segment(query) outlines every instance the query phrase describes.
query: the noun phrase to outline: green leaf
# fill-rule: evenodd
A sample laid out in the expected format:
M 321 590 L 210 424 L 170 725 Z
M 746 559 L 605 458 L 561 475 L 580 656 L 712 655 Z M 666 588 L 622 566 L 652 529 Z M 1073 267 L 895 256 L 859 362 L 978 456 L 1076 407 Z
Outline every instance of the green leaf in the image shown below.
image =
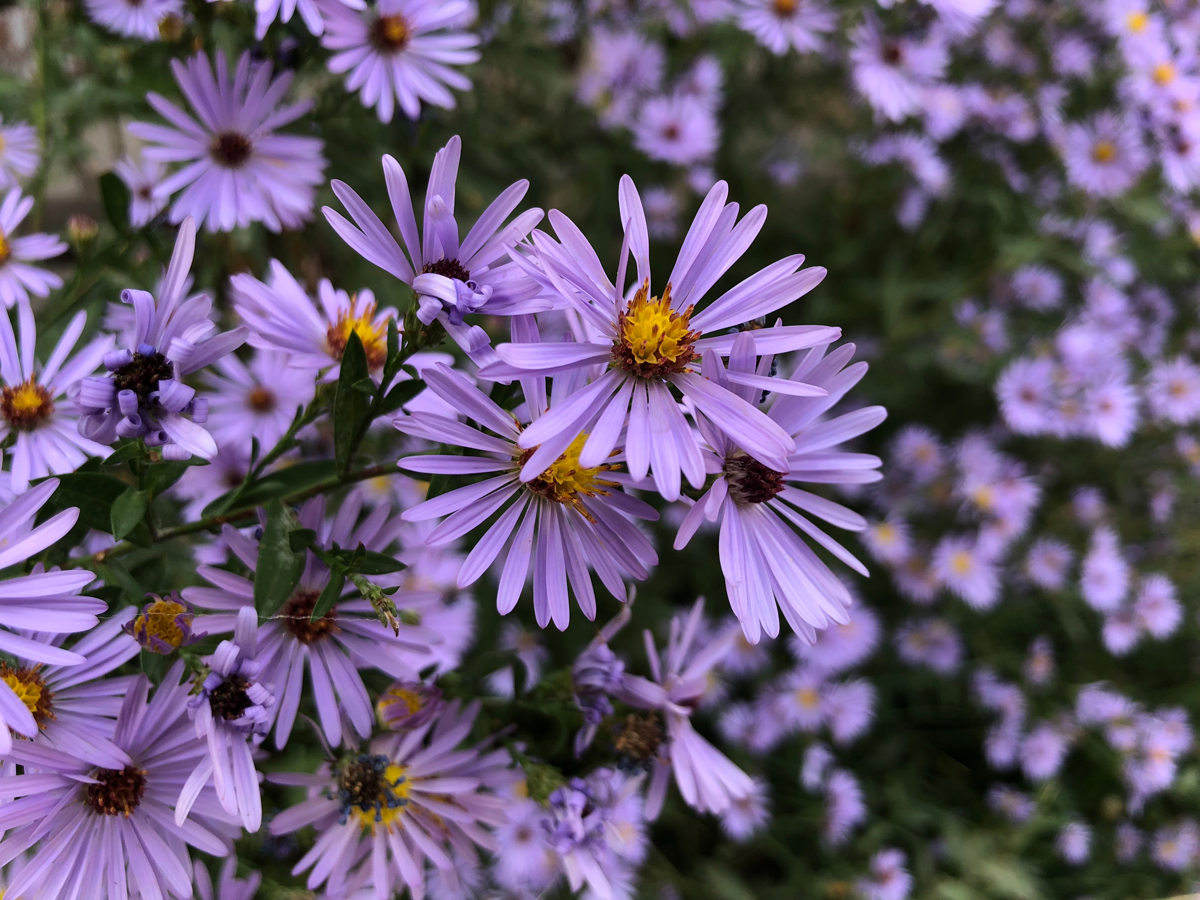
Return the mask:
M 107 217 L 118 232 L 127 233 L 131 230 L 129 211 L 131 196 L 128 188 L 122 180 L 113 172 L 109 172 L 100 176 L 99 180 L 100 192 Z
M 129 486 L 113 503 L 111 507 L 111 531 L 114 538 L 120 540 L 130 533 L 144 518 L 149 503 L 149 493 L 145 490 L 140 490 L 133 486 Z
M 367 575 L 379 575 L 397 572 L 405 569 L 406 565 L 388 554 L 376 551 L 366 551 L 354 567 L 358 572 Z
M 310 621 L 315 622 L 324 616 L 334 607 L 341 595 L 345 582 L 346 574 L 335 567 L 331 572 L 330 579 L 318 598 L 314 606 Z
M 121 445 L 102 461 L 104 466 L 117 465 L 133 460 L 146 458 L 148 454 L 144 444 L 140 439 L 127 439 Z
M 153 464 L 148 468 L 145 481 L 145 486 L 151 498 L 160 496 L 180 479 L 190 467 L 197 465 L 208 465 L 207 461 L 199 457 L 192 456 L 189 460 L 181 461 L 166 461 Z
M 289 546 L 295 552 L 300 552 L 308 549 L 315 541 L 317 536 L 315 530 L 308 528 L 298 528 L 289 533 Z
M 370 376 L 364 348 L 357 334 L 352 330 L 347 340 L 342 359 L 333 409 L 334 443 L 336 463 L 339 471 L 344 472 L 348 470 L 358 439 L 359 433 L 369 407 L 369 398 L 355 387 L 362 380 Z
M 133 604 L 141 604 L 147 593 L 146 589 L 140 581 L 134 577 L 119 559 L 109 559 L 102 565 L 97 567 L 97 571 L 103 578 L 106 583 L 118 586 Z
M 58 510 L 74 507 L 79 508 L 79 522 L 91 528 L 108 533 L 112 533 L 112 506 L 125 493 L 129 486 L 126 482 L 112 476 L 96 472 L 75 472 L 58 476 L 59 486 L 49 502 Z
M 298 527 L 295 516 L 281 500 L 275 498 L 267 506 L 267 520 L 259 547 L 254 584 L 254 604 L 260 616 L 267 617 L 274 615 L 291 594 L 300 580 L 305 565 L 305 552 L 292 551 L 290 536 Z
M 394 412 L 417 396 L 425 387 L 423 380 L 415 379 L 400 382 L 387 393 L 380 407 L 381 414 L 386 414 Z

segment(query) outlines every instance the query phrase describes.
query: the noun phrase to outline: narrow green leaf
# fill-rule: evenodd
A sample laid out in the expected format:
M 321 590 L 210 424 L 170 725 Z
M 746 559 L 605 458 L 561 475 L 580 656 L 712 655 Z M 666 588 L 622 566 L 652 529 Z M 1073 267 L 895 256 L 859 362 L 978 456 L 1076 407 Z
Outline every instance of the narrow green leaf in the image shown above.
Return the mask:
M 328 613 L 334 606 L 342 594 L 346 576 L 343 572 L 336 568 L 331 571 L 330 580 L 320 594 L 314 606 L 310 621 L 315 622 Z
M 104 466 L 118 465 L 131 460 L 142 459 L 148 456 L 144 443 L 139 439 L 125 439 L 127 440 L 102 461 Z
M 107 217 L 113 226 L 121 233 L 128 233 L 131 229 L 129 218 L 129 210 L 131 197 L 128 187 L 114 172 L 109 172 L 100 176 L 99 183 L 101 196 Z
M 369 369 L 364 349 L 357 333 L 350 331 L 341 362 L 338 384 L 334 400 L 333 413 L 335 458 L 339 472 L 348 471 L 360 430 L 369 406 L 369 398 L 354 386 L 364 378 L 369 378 Z
M 267 506 L 267 520 L 259 547 L 254 584 L 254 604 L 260 616 L 267 617 L 274 615 L 292 593 L 298 583 L 304 569 L 305 553 L 292 550 L 290 536 L 298 527 L 295 516 L 281 500 L 275 498 Z
M 149 498 L 147 491 L 131 486 L 113 502 L 111 509 L 111 528 L 113 536 L 116 540 L 121 540 L 127 535 L 142 521 L 147 509 Z
M 367 575 L 381 575 L 401 571 L 406 568 L 406 565 L 388 554 L 376 551 L 366 551 L 355 567 L 359 573 Z
M 394 412 L 417 396 L 426 387 L 423 381 L 417 379 L 400 382 L 391 389 L 385 397 L 380 408 L 381 414 L 386 414 Z
M 192 456 L 189 460 L 179 461 L 165 461 L 153 464 L 147 470 L 145 482 L 145 487 L 151 498 L 160 496 L 172 486 L 194 465 L 208 465 L 207 461 L 199 457 Z

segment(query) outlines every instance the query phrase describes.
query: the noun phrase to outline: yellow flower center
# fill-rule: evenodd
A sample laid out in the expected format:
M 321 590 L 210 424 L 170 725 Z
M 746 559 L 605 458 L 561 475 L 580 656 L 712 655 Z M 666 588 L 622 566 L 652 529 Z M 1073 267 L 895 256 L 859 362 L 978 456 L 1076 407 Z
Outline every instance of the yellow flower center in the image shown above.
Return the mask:
M 374 784 L 369 786 L 375 791 L 371 796 L 355 797 L 348 810 L 351 817 L 361 826 L 373 832 L 377 826 L 390 827 L 401 815 L 407 802 L 411 786 L 406 774 L 406 768 L 396 763 L 390 763 L 381 775 L 375 775 Z M 355 788 L 367 787 L 372 778 L 368 775 L 362 785 L 356 784 Z
M 12 254 L 12 249 L 10 244 L 4 231 L 0 228 L 0 264 L 6 263 Z
M 776 15 L 781 18 L 789 18 L 795 13 L 799 6 L 800 0 L 773 0 L 773 8 Z
M 618 316 L 617 336 L 613 343 L 612 360 L 616 367 L 646 378 L 659 377 L 684 372 L 697 355 L 692 346 L 701 334 L 690 330 L 689 320 L 693 308 L 689 307 L 681 313 L 671 307 L 671 285 L 668 284 L 661 298 L 649 296 L 648 279 L 637 292 L 634 298 Z
M 795 693 L 796 701 L 802 707 L 806 709 L 815 709 L 819 704 L 819 695 L 817 691 L 810 687 L 799 688 Z
M 894 544 L 897 538 L 897 531 L 894 525 L 887 523 L 882 523 L 874 529 L 876 539 L 882 544 Z
M 1095 162 L 1103 164 L 1112 162 L 1117 157 L 1117 150 L 1113 142 L 1106 140 L 1100 140 L 1093 146 L 1092 157 Z
M 51 702 L 53 695 L 46 687 L 40 673 L 40 665 L 29 668 L 15 668 L 0 661 L 0 679 L 12 689 L 18 698 L 34 717 L 40 727 L 44 727 L 45 722 L 54 719 Z
M 1130 32 L 1136 34 L 1141 33 L 1148 26 L 1149 20 L 1148 14 L 1142 10 L 1128 14 L 1126 21 L 1127 27 Z
M 4 386 L 0 391 L 0 414 L 11 427 L 20 431 L 32 431 L 41 425 L 54 412 L 54 403 L 47 389 L 36 382 L 36 375 L 16 386 Z
M 956 552 L 951 556 L 950 563 L 951 570 L 957 575 L 964 576 L 970 573 L 973 568 L 973 560 L 970 554 L 965 551 L 961 550 Z
M 376 710 L 380 722 L 385 722 L 388 718 L 405 719 L 410 717 L 421 710 L 423 706 L 423 700 L 418 693 L 401 685 L 392 685 L 377 701 Z M 401 709 L 391 709 L 399 703 Z
M 580 434 L 554 463 L 536 478 L 526 484 L 526 488 L 538 496 L 559 503 L 569 504 L 586 516 L 580 497 L 608 494 L 607 488 L 617 483 L 599 477 L 601 473 L 612 470 L 615 466 L 605 465 L 593 467 L 580 466 L 579 457 L 588 436 L 586 432 Z M 534 450 L 526 450 L 521 455 L 521 461 L 531 456 Z
M 181 615 L 190 618 L 187 608 L 179 602 L 167 599 L 158 599 L 135 618 L 132 624 L 133 634 L 146 637 L 140 641 L 144 647 L 153 646 L 148 639 L 156 638 L 170 649 L 155 651 L 166 653 L 179 648 L 187 638 L 178 620 Z
M 364 348 L 369 368 L 373 370 L 382 366 L 386 359 L 387 351 L 387 319 L 375 322 L 376 307 L 373 302 L 364 303 L 359 310 L 357 296 L 351 296 L 349 309 L 339 313 L 336 321 L 327 329 L 326 342 L 328 351 L 337 360 L 341 360 L 351 333 L 357 334 Z
M 972 492 L 971 496 L 974 503 L 982 510 L 991 510 L 994 502 L 994 492 L 991 487 L 985 485 L 977 488 Z
M 1170 62 L 1164 62 L 1157 65 L 1153 71 L 1153 78 L 1156 83 L 1160 85 L 1165 85 L 1174 80 L 1176 73 L 1175 67 Z

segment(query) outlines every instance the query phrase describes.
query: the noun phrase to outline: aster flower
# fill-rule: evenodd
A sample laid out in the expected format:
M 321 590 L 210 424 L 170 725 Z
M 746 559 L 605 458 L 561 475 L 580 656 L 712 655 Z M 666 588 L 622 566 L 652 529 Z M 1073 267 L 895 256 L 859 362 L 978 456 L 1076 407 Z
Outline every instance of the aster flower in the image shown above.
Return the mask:
M 635 146 L 650 158 L 685 167 L 710 161 L 715 154 L 720 140 L 720 128 L 713 110 L 709 105 L 694 97 L 677 93 L 670 95 L 654 97 L 643 103 L 633 128 Z
M 1045 721 L 1034 726 L 1021 744 L 1020 753 L 1022 768 L 1027 778 L 1036 781 L 1043 781 L 1055 776 L 1060 770 L 1070 749 L 1072 733 L 1061 723 Z
M 737 8 L 737 21 L 741 28 L 754 36 L 759 43 L 776 55 L 782 55 L 792 48 L 800 53 L 815 52 L 821 49 L 825 35 L 834 30 L 837 24 L 836 15 L 822 4 L 808 0 L 741 0 Z
M 974 609 L 990 609 L 998 601 L 1001 587 L 998 569 L 994 555 L 984 541 L 966 535 L 951 535 L 943 538 L 935 548 L 932 567 L 939 580 L 953 593 Z
M 211 778 L 217 798 L 225 812 L 238 818 L 248 832 L 258 831 L 262 819 L 261 796 L 252 751 L 270 729 L 271 717 L 269 710 L 275 703 L 273 688 L 259 681 L 261 667 L 256 660 L 258 618 L 253 607 L 242 607 L 238 613 L 233 641 L 222 641 L 213 655 L 207 659 L 208 672 L 188 701 L 188 712 L 193 721 L 198 739 L 206 741 L 209 755 L 199 761 L 181 790 L 175 813 L 175 824 L 183 825 L 194 802 Z
M 125 753 L 111 742 L 112 727 L 121 707 L 121 698 L 131 686 L 131 677 L 105 678 L 113 671 L 137 655 L 139 645 L 123 632 L 123 627 L 134 615 L 134 609 L 126 609 L 111 617 L 64 649 L 62 635 L 23 632 L 23 637 L 31 643 L 30 653 L 11 651 L 12 662 L 0 662 L 0 681 L 13 691 L 31 715 L 36 727 L 31 733 L 24 721 L 17 730 L 27 737 L 35 737 L 46 746 L 100 766 L 121 767 L 128 761 Z M 7 714 L 8 704 L 0 704 L 0 731 L 18 724 Z
M 666 60 L 663 47 L 635 29 L 619 30 L 598 26 L 589 32 L 576 87 L 576 95 L 580 102 L 597 108 L 601 124 L 607 127 L 631 125 L 643 99 L 659 90 L 662 83 Z
M 455 191 L 462 143 L 456 135 L 436 154 L 426 192 L 423 226 L 419 234 L 407 179 L 398 162 L 389 155 L 382 158 L 391 204 L 404 244 L 404 250 L 361 197 L 342 181 L 334 180 L 331 188 L 353 218 L 354 225 L 330 207 L 322 208 L 327 220 L 348 245 L 363 257 L 411 287 L 418 300 L 418 318 L 427 325 L 438 319 L 457 343 L 478 363 L 493 359 L 485 331 L 464 322 L 464 314 L 512 315 L 546 310 L 550 303 L 536 298 L 540 290 L 538 283 L 527 277 L 507 258 L 516 244 L 524 239 L 544 215 L 540 209 L 526 210 L 504 225 L 528 190 L 528 180 L 516 181 L 491 203 L 460 243 L 460 229 L 455 216 Z
M 770 821 L 770 794 L 769 785 L 761 778 L 753 777 L 751 792 L 741 797 L 735 797 L 721 817 L 721 827 L 723 832 L 734 841 L 746 841 Z
M 6 188 L 36 173 L 40 159 L 40 146 L 37 131 L 34 126 L 24 122 L 13 122 L 6 125 L 0 115 L 0 188 Z
M 1151 414 L 1157 419 L 1176 424 L 1188 424 L 1200 419 L 1200 367 L 1187 358 L 1182 356 L 1158 362 L 1153 365 L 1146 379 L 1145 396 Z
M 18 301 L 19 340 L 7 315 L 0 316 L 0 439 L 15 438 L 11 451 L 12 489 L 18 493 L 26 490 L 31 480 L 74 471 L 90 456 L 106 457 L 111 450 L 106 446 L 82 437 L 78 430 L 79 411 L 73 397 L 78 381 L 98 369 L 112 345 L 112 338 L 104 335 L 95 338 L 69 358 L 86 324 L 86 313 L 81 311 L 70 320 L 45 365 L 39 365 L 34 356 L 36 337 L 35 319 L 27 297 Z
M 278 134 L 277 130 L 299 118 L 313 106 L 310 100 L 278 108 L 293 79 L 290 72 L 273 79 L 270 63 L 252 63 L 249 51 L 241 55 L 231 81 L 224 51 L 216 51 L 215 69 L 201 52 L 185 63 L 172 59 L 172 71 L 196 118 L 155 92 L 147 93 L 147 101 L 170 125 L 141 122 L 130 124 L 129 132 L 151 144 L 142 151 L 145 160 L 188 164 L 158 185 L 157 192 L 162 197 L 182 191 L 171 205 L 170 219 L 177 224 L 190 216 L 205 224 L 208 231 L 229 231 L 261 221 L 271 231 L 297 228 L 311 216 L 316 186 L 323 181 L 323 142 L 318 138 Z
M 701 812 L 724 813 L 735 799 L 744 797 L 753 791 L 753 783 L 747 775 L 699 734 L 691 724 L 691 715 L 697 699 L 707 691 L 709 674 L 728 650 L 736 634 L 736 630 L 727 628 L 705 646 L 695 646 L 703 614 L 702 597 L 694 605 L 689 614 L 674 617 L 671 622 L 669 642 L 665 658 L 661 658 L 649 630 L 644 635 L 653 680 L 625 673 L 618 693 L 621 699 L 633 706 L 662 713 L 666 723 L 666 738 L 653 752 L 653 772 L 646 802 L 647 819 L 654 820 L 662 808 L 669 779 L 672 775 L 686 803 Z
M 441 690 L 436 686 L 419 681 L 399 680 L 394 682 L 379 696 L 375 706 L 378 722 L 381 727 L 396 732 L 408 731 L 422 726 L 439 714 L 445 705 Z
M 12 896 L 45 897 L 78 896 L 86 880 L 86 895 L 97 900 L 116 900 L 130 895 L 190 897 L 192 876 L 188 846 L 222 857 L 231 852 L 230 839 L 239 832 L 210 792 L 204 792 L 193 805 L 188 822 L 177 826 L 171 808 L 194 763 L 207 752 L 204 743 L 195 739 L 185 716 L 189 686 L 181 680 L 183 662 L 178 662 L 148 700 L 151 688 L 145 676 L 137 676 L 124 699 L 112 738 L 129 760 L 119 768 L 97 768 L 93 762 L 26 742 L 18 742 L 4 757 L 27 767 L 24 774 L 5 777 L 0 826 L 8 831 L 0 845 L 0 860 L 6 861 L 41 839 L 28 864 L 7 886 Z
M 160 24 L 169 17 L 181 17 L 185 7 L 184 0 L 84 0 L 87 13 L 92 21 L 124 37 L 138 38 L 145 41 L 160 40 Z
M 579 459 L 585 468 L 603 464 L 624 435 L 629 470 L 635 481 L 643 481 L 652 468 L 656 490 L 669 501 L 679 498 L 682 474 L 695 489 L 703 486 L 705 475 L 701 450 L 671 392 L 672 386 L 719 430 L 735 438 L 748 456 L 778 472 L 787 472 L 787 458 L 797 447 L 787 431 L 741 397 L 694 371 L 694 363 L 710 350 L 724 357 L 732 351 L 734 338 L 727 330 L 783 307 L 813 289 L 826 275 L 823 268 L 800 269 L 802 255 L 789 256 L 742 281 L 696 313 L 695 307 L 748 246 L 765 221 L 766 207 L 757 207 L 736 224 L 737 204 L 726 204 L 727 184 L 719 181 L 708 194 L 690 228 L 661 297 L 652 296 L 648 233 L 642 204 L 631 177 L 622 176 L 619 195 L 625 237 L 615 284 L 609 281 L 595 252 L 573 222 L 556 210 L 549 215 L 560 241 L 535 231 L 533 253 L 550 287 L 584 324 L 584 339 L 558 345 L 511 343 L 496 347 L 501 362 L 481 369 L 481 378 L 504 379 L 540 374 L 590 373 L 595 378 L 522 432 L 517 446 L 534 451 L 523 463 L 521 478 L 530 482 L 585 432 L 589 432 Z M 840 336 L 837 328 L 792 325 L 758 336 L 757 352 L 771 354 L 826 344 Z M 626 296 L 625 279 L 629 251 L 637 262 L 637 288 L 632 298 Z
M 1013 273 L 1011 281 L 1013 291 L 1019 301 L 1030 309 L 1040 312 L 1045 312 L 1058 308 L 1062 302 L 1064 287 L 1062 277 L 1049 267 L 1034 264 L 1021 267 Z
M 144 605 L 139 613 L 125 624 L 124 631 L 133 637 L 141 649 L 161 655 L 169 655 L 179 648 L 194 643 L 204 636 L 193 631 L 195 615 L 194 610 L 175 593 L 164 597 L 148 593 L 149 601 Z
M 866 373 L 865 362 L 847 367 L 855 348 L 849 344 L 827 355 L 823 344 L 804 355 L 789 379 L 766 377 L 772 366 L 771 356 L 756 357 L 756 344 L 771 342 L 779 328 L 739 334 L 733 343 L 727 372 L 713 352 L 705 359 L 703 375 L 754 410 L 765 392 L 780 395 L 767 411 L 767 417 L 790 437 L 795 447 L 781 465 L 766 465 L 751 456 L 736 437 L 714 426 L 702 410 L 694 417 L 713 455 L 705 460 L 705 470 L 720 472 L 712 485 L 696 502 L 681 525 L 674 544 L 677 550 L 686 545 L 704 519 L 721 522 L 719 554 L 730 603 L 748 641 L 756 644 L 763 632 L 772 637 L 779 635 L 778 607 L 795 633 L 810 641 L 832 622 L 845 624 L 852 600 L 846 588 L 793 529 L 798 530 L 860 574 L 868 573 L 859 561 L 805 517 L 805 512 L 845 529 L 860 531 L 867 526 L 862 517 L 841 505 L 797 487 L 795 483 L 860 484 L 878 480 L 879 457 L 842 451 L 839 445 L 875 427 L 887 415 L 882 407 L 872 407 L 829 418 L 825 416 Z
M 432 4 L 423 0 L 377 0 L 373 7 L 359 11 L 347 9 L 339 0 L 320 0 L 326 23 L 321 45 L 334 52 L 327 65 L 334 74 L 348 73 L 346 89 L 361 92 L 363 107 L 374 107 L 381 122 L 391 122 L 396 104 L 409 119 L 418 119 L 422 103 L 448 109 L 456 107 L 452 90 L 470 91 L 471 81 L 454 68 L 472 64 L 479 60 L 479 37 L 465 30 L 477 17 L 476 5 L 468 0 L 448 0 Z
M 125 184 L 130 193 L 129 221 L 133 227 L 140 228 L 148 224 L 166 208 L 170 196 L 160 191 L 160 186 L 167 176 L 167 168 L 165 164 L 155 160 L 126 157 L 115 164 L 113 170 Z
M 957 670 L 961 663 L 964 651 L 962 638 L 948 621 L 938 618 L 929 618 L 908 623 L 900 627 L 896 633 L 897 652 L 901 659 L 912 665 L 924 666 L 940 674 L 950 674 Z
M 287 24 L 297 12 L 309 32 L 315 36 L 322 36 L 325 26 L 321 0 L 255 0 L 256 12 L 255 38 L 260 41 L 265 37 L 270 25 L 277 20 Z M 344 6 L 356 9 L 365 9 L 365 0 L 336 0 Z
M 77 430 L 86 439 L 110 444 L 118 437 L 140 437 L 148 446 L 162 447 L 164 458 L 180 460 L 195 455 L 208 459 L 217 453 L 216 443 L 202 426 L 208 411 L 207 401 L 182 381 L 183 377 L 201 369 L 238 348 L 245 340 L 249 330 L 244 327 L 221 333 L 209 318 L 213 300 L 204 293 L 184 299 L 195 246 L 195 221 L 188 216 L 181 225 L 168 269 L 160 286 L 158 298 L 145 291 L 131 289 L 123 291 L 120 299 L 134 308 L 136 327 L 128 342 L 133 346 L 107 353 L 103 360 L 108 376 L 84 378 L 76 402 L 82 413 Z
M 28 263 L 56 257 L 67 249 L 67 244 L 54 235 L 37 233 L 14 238 L 13 234 L 33 208 L 35 198 L 23 196 L 19 188 L 13 187 L 5 195 L 0 205 L 0 298 L 6 308 L 12 308 L 18 300 L 29 298 L 30 294 L 37 297 L 45 297 L 53 290 L 62 286 L 62 279 L 50 271 L 33 266 Z
M 351 753 L 332 765 L 324 763 L 314 775 L 283 773 L 268 776 L 271 782 L 310 788 L 310 798 L 276 816 L 269 827 L 273 835 L 286 834 L 313 824 L 320 835 L 312 848 L 294 867 L 293 874 L 309 871 L 307 886 L 311 891 L 324 886 L 327 893 L 337 896 L 351 880 L 357 868 L 372 881 L 375 897 L 387 897 L 407 887 L 414 896 L 423 896 L 425 861 L 452 877 L 454 864 L 448 847 L 499 849 L 486 828 L 504 824 L 506 802 L 494 792 L 516 781 L 507 750 L 488 751 L 482 746 L 462 748 L 478 712 L 478 703 L 464 707 L 455 700 L 434 720 L 408 733 L 377 738 L 365 752 Z
M 857 881 L 855 887 L 860 896 L 867 900 L 907 900 L 911 893 L 913 884 L 913 877 L 905 868 L 907 858 L 903 851 L 893 848 L 883 848 L 871 858 L 869 877 Z
M 375 714 L 358 668 L 376 668 L 398 679 L 416 680 L 419 670 L 433 662 L 431 647 L 443 641 L 437 629 L 427 624 L 399 624 L 399 635 L 381 625 L 369 601 L 356 596 L 354 585 L 348 582 L 342 598 L 324 616 L 312 621 L 313 610 L 330 577 L 329 569 L 309 551 L 300 581 L 277 615 L 259 625 L 257 661 L 261 667 L 261 681 L 276 688 L 274 745 L 281 750 L 290 737 L 303 693 L 302 679 L 306 668 L 322 732 L 331 747 L 369 736 L 375 723 Z M 306 502 L 297 515 L 301 527 L 313 529 L 318 534 L 317 545 L 328 550 L 334 546 L 383 551 L 393 542 L 396 528 L 388 506 L 382 504 L 359 522 L 364 500 L 360 491 L 347 496 L 332 521 L 326 521 L 323 495 Z M 253 581 L 214 566 L 200 565 L 196 572 L 212 586 L 184 589 L 183 598 L 212 613 L 199 618 L 196 626 L 214 634 L 234 632 L 241 609 L 254 606 Z M 398 607 L 410 611 L 406 619 L 421 620 L 424 612 L 438 609 L 442 598 L 439 591 L 403 589 L 393 596 Z M 258 542 L 227 525 L 221 532 L 230 549 L 252 572 L 257 568 Z M 382 588 L 404 584 L 403 572 L 371 577 Z
M 456 580 L 459 588 L 475 583 L 508 545 L 497 595 L 497 609 L 503 616 L 511 612 L 523 591 L 532 560 L 534 612 L 538 625 L 544 628 L 552 619 L 558 630 L 566 630 L 570 615 L 568 587 L 588 620 L 596 616 L 596 601 L 589 570 L 594 570 L 612 596 L 626 599 L 625 576 L 643 580 L 658 560 L 652 545 L 631 520 L 657 520 L 657 513 L 649 505 L 624 492 L 613 462 L 585 468 L 579 461 L 582 437 L 549 463 L 538 478 L 523 483 L 519 474 L 529 452 L 519 447 L 523 430 L 514 418 L 475 388 L 464 376 L 439 363 L 425 370 L 427 387 L 489 432 L 476 431 L 446 417 L 423 413 L 399 417 L 393 424 L 405 434 L 484 452 L 485 456 L 411 456 L 400 459 L 399 466 L 413 472 L 490 475 L 486 480 L 445 493 L 403 512 L 405 521 L 419 521 L 448 516 L 424 541 L 435 548 L 455 541 L 497 513 L 502 513 L 468 555 Z M 533 378 L 525 389 L 527 408 L 542 421 L 547 413 L 544 379 Z
M 260 350 L 247 363 L 232 354 L 214 361 L 213 370 L 205 372 L 205 381 L 212 392 L 209 396 L 209 429 L 219 446 L 248 445 L 251 437 L 257 438 L 261 447 L 272 448 L 288 430 L 299 408 L 307 406 L 314 396 L 315 382 L 311 372 L 288 366 L 289 355 L 278 351 Z
M 835 847 L 843 845 L 849 838 L 853 830 L 866 818 L 867 810 L 863 800 L 861 787 L 854 775 L 844 769 L 835 769 L 829 775 L 825 786 L 826 800 L 825 816 L 822 826 L 822 835 L 828 846 Z
M 944 44 L 934 35 L 922 42 L 910 37 L 895 38 L 884 35 L 875 19 L 869 15 L 852 33 L 853 46 L 850 53 L 853 81 L 857 89 L 883 118 L 897 122 L 920 111 L 924 88 L 940 80 L 947 63 L 947 53 Z
M 1092 834 L 1091 828 L 1083 822 L 1073 821 L 1063 826 L 1058 835 L 1056 842 L 1056 846 L 1062 858 L 1072 865 L 1078 866 L 1086 862 L 1090 854 Z
M 1092 196 L 1109 197 L 1123 193 L 1131 187 L 1148 165 L 1149 157 L 1136 126 L 1113 113 L 1101 113 L 1090 122 L 1072 124 L 1066 128 L 1062 149 L 1069 182 Z
M 1130 583 L 1130 568 L 1121 551 L 1116 533 L 1109 528 L 1100 528 L 1093 533 L 1088 552 L 1081 564 L 1080 587 L 1084 600 L 1094 609 L 1102 613 L 1114 613 L 1126 597 Z

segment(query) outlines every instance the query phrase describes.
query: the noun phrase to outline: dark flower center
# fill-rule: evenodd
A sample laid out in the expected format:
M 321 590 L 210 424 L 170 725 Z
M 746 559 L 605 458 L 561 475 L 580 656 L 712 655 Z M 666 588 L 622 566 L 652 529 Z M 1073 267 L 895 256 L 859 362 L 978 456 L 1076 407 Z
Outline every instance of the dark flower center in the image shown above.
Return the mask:
M 422 274 L 437 274 L 452 279 L 456 279 L 465 283 L 470 280 L 470 274 L 457 258 L 451 259 L 444 258 L 435 262 L 425 264 L 422 268 Z
M 663 135 L 666 140 L 677 140 L 680 135 L 680 126 L 676 123 L 671 123 L 664 128 Z
M 238 676 L 234 676 L 225 680 L 210 692 L 209 699 L 213 716 L 229 721 L 239 719 L 248 707 L 253 705 L 246 691 L 249 685 L 248 681 Z
M 370 40 L 375 49 L 387 53 L 395 53 L 401 51 L 408 45 L 412 33 L 409 25 L 405 18 L 397 14 L 379 16 L 375 21 L 370 32 Z
M 253 388 L 247 396 L 247 404 L 255 412 L 263 413 L 272 411 L 276 406 L 277 401 L 274 393 L 264 386 L 258 385 Z
M 210 147 L 210 154 L 219 163 L 225 167 L 233 169 L 239 168 L 247 162 L 252 152 L 252 144 L 249 138 L 237 132 L 220 132 L 214 139 Z
M 885 63 L 892 66 L 896 66 L 902 61 L 903 55 L 900 45 L 894 41 L 888 41 L 883 44 L 882 51 L 882 58 Z
M 319 595 L 318 591 L 300 589 L 283 605 L 282 612 L 283 620 L 290 633 L 303 644 L 311 644 L 320 640 L 337 631 L 336 619 L 337 615 L 336 606 L 319 619 L 311 622 L 311 617 Z
M 147 402 L 151 393 L 158 390 L 160 381 L 174 379 L 174 367 L 160 351 L 147 355 L 134 353 L 132 360 L 114 373 L 113 378 L 116 391 L 131 390 L 136 393 L 143 404 Z
M 378 825 L 389 826 L 407 805 L 410 785 L 405 769 L 382 755 L 362 754 L 343 765 L 337 779 L 337 796 L 340 803 L 341 819 L 343 823 L 352 817 L 361 824 L 372 829 Z
M 746 455 L 740 453 L 726 459 L 723 472 L 729 487 L 730 496 L 740 505 L 763 503 L 769 501 L 782 491 L 785 487 L 783 474 L 774 470 Z
M 776 15 L 781 18 L 789 18 L 794 15 L 798 8 L 800 0 L 773 0 L 773 8 Z
M 32 378 L 16 386 L 5 385 L 0 393 L 0 413 L 11 427 L 19 431 L 31 431 L 36 429 L 54 413 L 54 403 L 47 389 Z
M 98 814 L 105 815 L 123 815 L 127 818 L 136 810 L 144 794 L 146 785 L 146 771 L 130 765 L 119 770 L 109 769 L 99 769 L 91 774 L 97 783 L 87 785 L 85 789 L 85 804 Z
M 357 807 L 364 810 L 371 809 L 382 790 L 387 759 L 383 756 L 373 756 L 364 754 L 344 767 L 338 779 L 338 794 L 344 805 Z
M 663 733 L 656 714 L 651 712 L 645 717 L 635 713 L 629 714 L 623 722 L 614 726 L 614 747 L 620 756 L 638 765 L 646 763 L 654 757 L 663 739 Z

